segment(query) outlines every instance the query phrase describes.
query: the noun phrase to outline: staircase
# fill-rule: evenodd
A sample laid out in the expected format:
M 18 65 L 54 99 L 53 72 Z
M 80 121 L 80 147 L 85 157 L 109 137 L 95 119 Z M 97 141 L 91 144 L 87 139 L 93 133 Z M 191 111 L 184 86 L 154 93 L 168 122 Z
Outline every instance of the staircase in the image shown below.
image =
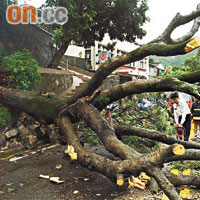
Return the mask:
M 91 76 L 84 75 L 76 71 L 72 70 L 72 68 L 69 70 L 67 70 L 71 73 L 73 77 L 73 82 L 72 86 L 58 96 L 58 98 L 62 99 L 71 97 L 73 96 L 78 92 L 84 88 L 87 84 L 87 83 L 91 78 Z

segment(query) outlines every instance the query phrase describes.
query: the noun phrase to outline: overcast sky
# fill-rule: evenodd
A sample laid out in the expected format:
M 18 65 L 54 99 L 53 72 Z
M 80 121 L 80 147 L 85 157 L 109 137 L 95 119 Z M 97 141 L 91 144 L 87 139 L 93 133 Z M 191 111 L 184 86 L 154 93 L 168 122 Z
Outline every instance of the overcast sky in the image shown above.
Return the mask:
M 178 11 L 181 15 L 185 15 L 196 9 L 197 4 L 200 3 L 200 0 L 148 0 L 149 10 L 147 14 L 150 18 L 150 23 L 149 23 L 144 26 L 145 30 L 149 31 L 147 33 L 146 40 L 150 40 L 153 39 L 159 35 L 167 26 L 176 14 Z M 174 35 L 181 35 L 181 33 L 185 33 L 184 30 L 187 31 L 192 25 L 193 24 L 188 24 L 188 26 L 184 28 L 185 27 L 182 27 L 174 32 Z
M 150 22 L 145 25 L 144 28 L 147 32 L 147 34 L 142 41 L 139 42 L 143 43 L 148 42 L 155 38 L 162 33 L 162 32 L 173 18 L 176 14 L 178 12 L 183 15 L 188 14 L 192 11 L 196 9 L 197 4 L 200 3 L 200 0 L 148 0 L 149 11 L 147 12 L 147 16 L 149 16 L 150 20 Z M 172 35 L 174 38 L 181 35 L 186 33 L 190 28 L 193 24 L 188 24 L 187 26 L 183 26 L 174 31 L 173 35 Z M 39 6 L 46 1 L 44 0 L 26 0 L 26 3 L 33 5 L 38 7 Z M 134 48 L 133 45 L 126 43 L 120 43 L 119 41 L 118 46 L 119 48 L 124 49 L 132 50 Z M 22 3 L 25 0 L 21 0 Z M 107 42 L 107 39 L 103 40 Z M 199 31 L 199 35 L 200 37 L 200 33 Z

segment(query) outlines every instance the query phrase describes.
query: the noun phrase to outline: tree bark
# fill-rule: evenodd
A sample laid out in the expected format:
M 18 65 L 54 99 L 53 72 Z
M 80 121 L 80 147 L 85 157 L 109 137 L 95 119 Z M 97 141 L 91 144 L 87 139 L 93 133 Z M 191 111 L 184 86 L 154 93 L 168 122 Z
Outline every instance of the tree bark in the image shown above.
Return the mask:
M 189 94 L 193 96 L 198 98 L 199 96 L 198 87 L 194 85 L 181 81 L 175 78 L 161 78 L 163 79 L 143 80 L 131 81 L 126 83 L 115 86 L 110 89 L 102 91 L 101 92 L 95 99 L 91 99 L 93 100 L 92 104 L 100 110 L 104 108 L 109 104 L 122 98 L 135 94 L 140 94 L 146 92 L 154 92 L 171 91 L 178 90 Z M 190 76 L 191 79 L 194 76 Z M 200 76 L 199 79 L 200 81 Z
M 57 68 L 58 64 L 59 65 L 61 59 L 64 55 L 69 45 L 70 41 L 64 41 L 61 46 L 56 52 L 53 57 L 48 66 L 48 68 L 55 68 L 53 69 Z
M 181 200 L 181 199 L 176 191 L 174 187 L 171 183 L 162 172 L 159 168 L 153 167 L 148 170 L 149 174 L 154 177 L 154 178 L 157 182 L 159 186 L 164 192 L 168 197 L 171 200 Z
M 196 175 L 197 176 L 193 175 L 184 175 L 178 174 L 180 175 L 176 175 L 169 173 L 167 174 L 166 175 L 167 179 L 175 186 L 187 185 L 189 186 L 193 185 L 194 186 L 200 187 L 200 177 Z
M 105 148 L 109 151 L 115 155 L 120 157 L 122 159 L 131 159 L 140 156 L 140 154 L 133 149 L 128 146 L 124 144 L 119 140 L 117 138 L 114 132 L 114 130 L 110 123 L 105 119 L 102 117 L 98 110 L 91 105 L 88 104 L 84 102 L 85 101 L 81 99 L 75 104 L 74 104 L 68 108 L 68 112 L 69 112 L 71 116 L 76 116 L 80 118 L 78 119 L 84 119 L 84 120 L 88 125 L 90 127 L 97 133 L 99 138 L 104 145 Z
M 170 91 L 179 90 L 198 97 L 199 93 L 196 86 L 191 85 L 185 82 L 193 83 L 199 81 L 199 71 L 188 75 L 184 75 L 177 78 L 171 78 L 152 80 L 141 82 L 131 82 L 114 87 L 110 90 L 101 91 L 97 96 L 91 96 L 109 75 L 119 67 L 129 63 L 138 61 L 150 55 L 165 56 L 172 56 L 187 53 L 186 48 L 188 43 L 192 40 L 192 36 L 198 29 L 197 19 L 200 15 L 199 6 L 198 9 L 188 15 L 184 16 L 177 15 L 164 32 L 156 39 L 145 45 L 117 58 L 113 58 L 100 67 L 86 86 L 73 97 L 64 100 L 52 99 L 38 95 L 37 93 L 31 92 L 8 89 L 0 87 L 0 103 L 4 104 L 5 106 L 19 110 L 24 111 L 38 119 L 43 119 L 48 122 L 52 122 L 59 118 L 57 122 L 61 130 L 65 137 L 68 144 L 73 146 L 78 156 L 78 162 L 91 169 L 101 173 L 109 178 L 113 181 L 116 181 L 116 177 L 121 173 L 125 178 L 133 175 L 137 176 L 141 172 L 145 172 L 156 180 L 159 186 L 171 200 L 178 200 L 180 199 L 174 187 L 162 172 L 161 170 L 165 162 L 170 162 L 174 160 L 193 159 L 200 160 L 200 151 L 195 149 L 199 149 L 200 145 L 195 143 L 181 141 L 161 134 L 155 131 L 150 131 L 132 127 L 119 126 L 115 129 L 107 120 L 102 117 L 99 111 L 111 102 L 130 95 L 145 92 Z M 114 155 L 120 158 L 116 161 L 107 158 L 93 153 L 87 152 L 80 143 L 78 136 L 72 122 L 73 119 L 80 120 L 84 120 L 90 128 L 94 130 L 105 147 L 110 152 Z M 115 132 L 120 135 L 125 134 L 135 135 L 148 138 L 169 144 L 157 151 L 147 154 L 141 154 L 134 149 L 122 143 L 117 137 Z M 194 26 L 189 33 L 174 42 L 170 37 L 175 28 L 195 19 Z M 69 41 L 65 41 L 61 47 L 56 53 L 49 66 L 54 68 L 57 67 L 69 44 Z M 185 148 L 193 148 L 193 150 L 187 149 L 185 153 Z
M 14 89 L 8 89 L 0 86 L 0 103 L 9 108 L 11 108 L 14 110 L 23 111 L 29 114 L 39 120 L 42 119 L 47 121 L 48 122 L 55 122 L 55 120 L 58 116 L 59 110 L 64 104 L 66 104 L 67 100 L 62 101 L 57 99 L 52 99 L 45 97 L 42 96 L 35 92 L 29 91 L 25 91 Z
M 141 138 L 146 138 L 164 143 L 169 145 L 177 143 L 182 144 L 187 150 L 187 148 L 200 149 L 200 144 L 195 142 L 190 142 L 186 141 L 178 140 L 171 136 L 164 134 L 158 132 L 158 131 L 153 130 L 149 130 L 142 128 L 129 126 L 119 125 L 115 127 L 115 132 L 118 137 L 121 137 L 125 135 L 143 137 Z

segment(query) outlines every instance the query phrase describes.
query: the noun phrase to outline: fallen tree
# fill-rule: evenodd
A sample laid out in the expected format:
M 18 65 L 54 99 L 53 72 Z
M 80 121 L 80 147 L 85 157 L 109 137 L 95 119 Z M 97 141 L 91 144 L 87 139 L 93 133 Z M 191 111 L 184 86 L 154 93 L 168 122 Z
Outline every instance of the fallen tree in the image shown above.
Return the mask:
M 7 107 L 26 112 L 39 120 L 44 120 L 48 123 L 57 123 L 61 132 L 65 137 L 67 144 L 73 146 L 74 150 L 77 154 L 77 161 L 88 168 L 101 173 L 115 182 L 120 174 L 123 177 L 136 176 L 141 172 L 145 172 L 150 176 L 154 178 L 159 186 L 171 200 L 177 200 L 181 199 L 173 185 L 182 184 L 190 184 L 193 179 L 183 180 L 177 184 L 176 178 L 167 177 L 162 171 L 163 164 L 170 161 L 187 159 L 192 160 L 200 160 L 199 150 L 200 146 L 198 143 L 180 141 L 157 132 L 131 127 L 119 126 L 113 127 L 99 112 L 112 102 L 133 94 L 137 94 L 146 92 L 171 91 L 178 90 L 189 94 L 199 98 L 199 94 L 197 86 L 192 84 L 200 81 L 200 71 L 186 75 L 178 77 L 149 80 L 132 81 L 127 83 L 118 85 L 110 89 L 102 91 L 97 89 L 108 76 L 110 74 L 119 67 L 128 63 L 137 61 L 149 55 L 168 56 L 184 54 L 198 47 L 200 44 L 194 44 L 193 36 L 197 31 L 199 27 L 200 5 L 197 10 L 185 16 L 178 14 L 175 17 L 163 33 L 156 39 L 118 58 L 113 58 L 98 69 L 93 77 L 83 89 L 72 97 L 63 100 L 55 99 L 49 99 L 34 92 L 22 91 L 0 87 L 0 103 Z M 81 144 L 74 127 L 73 122 L 83 120 L 91 129 L 95 131 L 105 148 L 114 155 L 120 159 L 117 161 L 86 151 Z M 148 138 L 159 141 L 168 145 L 159 150 L 148 154 L 142 154 L 120 141 L 116 136 L 121 134 L 135 135 Z M 182 37 L 175 40 L 171 39 L 171 35 L 176 27 L 194 20 L 194 24 L 190 31 Z M 199 185 L 199 179 L 195 184 Z

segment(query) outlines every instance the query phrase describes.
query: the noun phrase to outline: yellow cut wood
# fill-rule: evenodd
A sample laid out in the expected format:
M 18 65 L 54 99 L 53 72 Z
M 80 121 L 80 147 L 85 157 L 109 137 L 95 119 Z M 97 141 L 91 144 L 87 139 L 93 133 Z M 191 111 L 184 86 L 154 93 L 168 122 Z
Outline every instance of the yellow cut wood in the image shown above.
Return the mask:
M 189 199 L 190 197 L 190 189 L 189 188 L 185 188 L 181 190 L 180 191 L 180 197 L 184 199 Z
M 164 192 L 163 195 L 162 200 L 169 200 L 169 199 Z
M 139 177 L 140 180 L 146 184 L 152 179 L 148 176 L 147 176 L 145 172 L 141 172 L 140 176 Z
M 185 149 L 183 145 L 180 144 L 176 145 L 173 149 L 173 153 L 176 155 L 184 155 L 185 153 Z
M 68 154 L 72 160 L 77 160 L 77 154 L 78 153 L 74 152 L 74 147 L 72 145 L 68 145 L 68 147 L 66 151 L 65 152 L 65 153 L 69 153 Z
M 132 182 L 130 178 L 128 178 L 129 187 L 133 187 L 138 188 L 144 190 L 145 190 L 145 183 L 141 181 L 137 178 L 133 176 L 132 177 Z
M 183 171 L 182 174 L 185 175 L 190 175 L 191 173 L 191 169 L 187 169 Z
M 170 172 L 175 175 L 178 175 L 179 171 L 178 169 L 171 169 Z
M 185 52 L 189 52 L 200 46 L 200 38 L 196 37 L 194 38 L 187 43 L 185 48 Z
M 124 183 L 124 178 L 123 174 L 118 174 L 117 177 L 117 184 L 118 186 L 122 186 Z

